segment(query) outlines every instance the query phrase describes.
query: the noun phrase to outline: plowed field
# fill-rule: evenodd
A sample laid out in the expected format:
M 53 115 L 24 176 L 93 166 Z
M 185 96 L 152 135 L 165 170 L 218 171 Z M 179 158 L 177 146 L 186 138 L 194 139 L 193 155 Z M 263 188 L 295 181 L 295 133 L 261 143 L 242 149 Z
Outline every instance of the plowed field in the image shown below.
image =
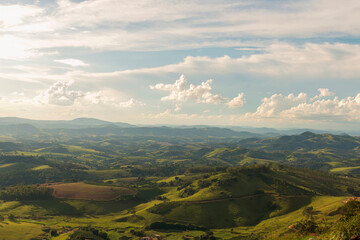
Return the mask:
M 52 185 L 48 186 L 54 189 L 54 196 L 58 198 L 77 199 L 87 200 L 108 201 L 112 200 L 122 195 L 129 195 L 137 193 L 134 190 L 126 188 L 120 187 L 100 186 L 88 184 L 80 182 L 75 183 L 65 183 Z

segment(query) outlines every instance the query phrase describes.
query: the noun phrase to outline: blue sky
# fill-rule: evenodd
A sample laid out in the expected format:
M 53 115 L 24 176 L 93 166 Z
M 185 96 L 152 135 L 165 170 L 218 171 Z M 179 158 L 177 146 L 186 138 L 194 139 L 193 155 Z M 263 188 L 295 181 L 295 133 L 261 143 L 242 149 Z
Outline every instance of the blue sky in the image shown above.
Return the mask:
M 345 129 L 360 129 L 360 2 L 355 0 L 342 2 L 333 0 L 301 1 L 280 0 L 276 1 L 235 1 L 227 0 L 221 1 L 141 0 L 135 1 L 119 0 L 45 0 L 23 1 L 9 0 L 0 2 L 0 116 L 13 116 L 37 119 L 72 119 L 78 117 L 94 117 L 106 120 L 143 124 L 194 124 L 262 126 L 283 128 L 298 127 Z

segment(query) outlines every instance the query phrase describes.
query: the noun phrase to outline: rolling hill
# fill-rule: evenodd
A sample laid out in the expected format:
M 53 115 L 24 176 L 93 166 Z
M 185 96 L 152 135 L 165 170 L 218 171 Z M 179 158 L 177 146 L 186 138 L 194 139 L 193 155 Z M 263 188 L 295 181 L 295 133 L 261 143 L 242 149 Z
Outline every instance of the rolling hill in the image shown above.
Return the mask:
M 358 180 L 355 181 L 321 172 L 275 165 L 269 167 L 261 166 L 231 168 L 226 172 L 212 175 L 186 176 L 180 177 L 167 183 L 175 187 L 162 195 L 163 202 L 156 201 L 145 204 L 145 208 L 139 206 L 136 213 L 143 223 L 162 222 L 174 224 L 191 224 L 198 227 L 213 228 L 230 228 L 242 226 L 254 226 L 267 219 L 287 214 L 311 203 L 316 196 L 351 196 L 355 192 L 359 191 Z

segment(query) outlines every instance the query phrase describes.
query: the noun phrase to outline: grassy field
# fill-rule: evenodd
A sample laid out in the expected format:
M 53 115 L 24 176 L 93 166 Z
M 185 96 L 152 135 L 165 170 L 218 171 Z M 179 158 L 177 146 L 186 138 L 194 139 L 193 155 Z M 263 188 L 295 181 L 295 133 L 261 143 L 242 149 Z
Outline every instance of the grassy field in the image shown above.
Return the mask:
M 9 167 L 17 163 L 7 163 L 9 164 L 4 164 L 0 165 L 0 168 L 4 168 Z
M 360 166 L 355 166 L 357 167 L 344 167 L 334 168 L 329 171 L 333 173 L 345 174 L 349 174 L 353 171 L 359 170 L 360 168 Z
M 50 147 L 38 149 L 34 150 L 34 152 L 47 152 L 51 153 L 55 152 L 55 153 L 60 150 L 61 150 L 65 153 L 70 153 L 74 154 L 79 153 L 81 154 L 86 153 L 95 153 L 95 154 L 100 153 L 102 153 L 93 149 L 90 149 L 79 146 L 69 145 L 62 145 L 59 147 Z
M 33 168 L 31 169 L 37 171 L 39 170 L 43 170 L 53 168 L 48 165 L 41 165 Z
M 109 201 L 114 199 L 122 195 L 132 195 L 136 193 L 135 191 L 128 188 L 120 187 L 114 187 L 104 186 L 92 185 L 80 182 L 75 183 L 69 183 L 50 185 L 50 187 L 54 189 L 54 196 L 58 198 L 75 199 L 91 200 L 104 201 Z
M 267 196 L 268 200 L 261 197 L 256 198 L 203 203 L 183 203 L 171 208 L 168 213 L 166 208 L 163 216 L 149 212 L 148 209 L 163 202 L 156 200 L 141 204 L 134 202 L 115 202 L 111 201 L 105 202 L 78 200 L 53 200 L 26 202 L 0 202 L 0 215 L 6 216 L 10 214 L 16 215 L 18 222 L 7 222 L 0 223 L 0 240 L 30 239 L 43 233 L 41 230 L 44 224 L 53 229 L 60 229 L 67 226 L 73 228 L 90 225 L 101 228 L 110 233 L 112 240 L 116 240 L 133 229 L 142 229 L 144 225 L 157 221 L 176 222 L 182 224 L 193 224 L 211 227 L 215 236 L 221 239 L 234 239 L 241 236 L 245 237 L 252 233 L 258 234 L 266 239 L 302 239 L 288 230 L 288 226 L 303 219 L 302 210 L 308 206 L 312 206 L 316 212 L 315 219 L 320 220 L 326 218 L 329 224 L 337 219 L 339 215 L 331 216 L 332 212 L 336 211 L 348 197 L 319 196 L 303 201 L 292 199 L 293 203 L 289 203 L 290 200 L 278 199 L 277 204 L 282 207 L 291 206 L 286 213 L 272 212 L 278 214 L 271 214 L 266 210 L 271 197 Z M 177 231 L 154 230 L 145 232 L 147 236 L 156 233 L 171 239 L 181 239 L 183 235 L 198 236 L 205 233 L 201 231 Z M 37 224 L 29 222 L 23 222 L 22 218 L 30 219 L 39 216 L 47 216 L 43 219 L 35 220 Z M 66 239 L 67 233 L 53 239 Z
M 264 220 L 252 228 L 244 227 L 239 227 L 235 230 L 244 233 L 248 233 L 255 232 L 259 233 L 264 236 L 267 236 L 267 239 L 279 239 L 281 236 L 281 239 L 299 239 L 300 237 L 294 234 L 288 230 L 288 226 L 297 222 L 305 218 L 302 214 L 302 212 L 305 207 L 312 206 L 317 214 L 313 217 L 317 220 L 321 221 L 322 219 L 326 219 L 329 225 L 330 224 L 338 219 L 338 215 L 331 216 L 331 213 L 335 211 L 340 207 L 344 205 L 342 201 L 349 197 L 317 196 L 312 199 L 310 203 L 297 210 L 290 212 L 286 214 Z
M 0 222 L 0 240 L 28 240 L 43 233 L 42 228 L 43 226 L 39 224 L 28 223 L 24 222 L 16 222 L 6 221 L 4 222 Z

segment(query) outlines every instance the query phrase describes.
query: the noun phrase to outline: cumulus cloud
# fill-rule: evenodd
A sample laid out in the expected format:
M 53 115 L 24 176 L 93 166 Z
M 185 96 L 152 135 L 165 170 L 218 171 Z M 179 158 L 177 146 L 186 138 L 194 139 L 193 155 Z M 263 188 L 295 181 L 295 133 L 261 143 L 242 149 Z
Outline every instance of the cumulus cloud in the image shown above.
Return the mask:
M 360 121 L 360 92 L 354 97 L 349 97 L 341 99 L 338 98 L 317 100 L 313 102 L 300 104 L 292 108 L 286 110 L 282 113 L 284 116 L 295 117 L 301 119 L 323 120 L 332 121 L 347 121 L 349 122 Z
M 122 102 L 118 103 L 119 106 L 125 108 L 131 108 L 135 106 L 145 106 L 145 104 L 140 101 L 136 100 L 133 98 L 132 98 L 127 101 Z
M 234 98 L 228 102 L 227 103 L 228 107 L 231 108 L 241 107 L 243 106 L 245 102 L 244 93 L 239 93 L 237 97 Z
M 306 103 L 307 99 L 307 94 L 305 93 L 299 93 L 297 96 L 293 94 L 288 94 L 290 95 L 285 96 L 282 94 L 275 94 L 268 98 L 266 98 L 262 99 L 262 103 L 257 109 L 255 113 L 251 114 L 247 114 L 249 117 L 250 115 L 260 117 L 273 117 L 278 115 L 283 111 L 291 108 L 297 106 L 302 103 Z
M 76 100 L 85 96 L 85 93 L 81 91 L 77 91 L 69 90 L 69 88 L 73 83 L 73 81 L 60 81 L 55 83 L 46 90 L 40 94 L 36 97 L 35 96 L 35 100 L 41 103 L 66 106 L 73 105 Z
M 330 91 L 329 89 L 325 88 L 319 88 L 318 90 L 320 94 L 317 96 L 321 97 L 325 97 L 332 96 L 336 93 Z
M 320 97 L 328 97 L 335 94 L 326 89 L 319 89 L 320 94 L 310 99 L 306 93 L 299 93 L 298 95 L 292 94 L 285 96 L 281 94 L 275 94 L 268 98 L 264 98 L 261 104 L 254 113 L 246 113 L 243 117 L 250 119 L 252 118 L 257 119 L 268 119 L 270 118 L 284 120 L 303 120 L 318 121 L 318 120 L 330 122 L 355 122 L 360 121 L 360 92 L 354 97 L 350 96 L 342 99 L 336 96 L 331 99 L 323 99 Z
M 131 108 L 135 106 L 142 106 L 145 105 L 141 102 L 132 98 L 126 101 L 119 101 L 114 94 L 108 91 L 105 93 L 101 91 L 91 92 L 69 90 L 70 86 L 75 82 L 72 81 L 58 81 L 51 86 L 47 89 L 38 95 L 32 100 L 37 103 L 64 106 L 70 106 L 75 104 L 86 105 L 105 105 L 123 108 Z
M 329 97 L 335 95 L 335 93 L 330 91 L 329 89 L 325 88 L 320 88 L 318 89 L 319 93 L 319 94 L 315 96 L 311 99 L 311 101 L 322 98 L 327 97 Z
M 161 98 L 162 101 L 172 101 L 177 103 L 174 110 L 176 112 L 180 111 L 182 106 L 181 103 L 189 100 L 193 100 L 199 103 L 203 103 L 214 104 L 224 103 L 230 108 L 242 107 L 245 102 L 244 93 L 239 93 L 238 96 L 230 100 L 227 98 L 219 94 L 213 94 L 211 85 L 214 79 L 210 79 L 198 85 L 191 84 L 187 87 L 187 78 L 182 74 L 179 79 L 175 81 L 175 83 L 171 84 L 157 83 L 159 84 L 149 86 L 151 90 L 160 90 L 170 92 L 167 96 Z
M 221 95 L 217 94 L 211 94 L 212 89 L 211 85 L 214 79 L 210 79 L 205 82 L 203 82 L 199 85 L 190 84 L 188 88 L 187 83 L 187 79 L 185 75 L 181 75 L 179 79 L 173 84 L 169 84 L 159 83 L 155 85 L 150 86 L 150 89 L 166 91 L 170 92 L 169 95 L 161 98 L 162 101 L 168 101 L 183 102 L 189 100 L 194 100 L 200 103 L 218 104 L 226 100 Z
M 67 65 L 74 66 L 72 67 L 83 66 L 88 66 L 90 65 L 86 63 L 81 60 L 77 59 L 75 59 L 69 58 L 71 59 L 66 59 L 54 60 L 54 62 L 61 63 Z

